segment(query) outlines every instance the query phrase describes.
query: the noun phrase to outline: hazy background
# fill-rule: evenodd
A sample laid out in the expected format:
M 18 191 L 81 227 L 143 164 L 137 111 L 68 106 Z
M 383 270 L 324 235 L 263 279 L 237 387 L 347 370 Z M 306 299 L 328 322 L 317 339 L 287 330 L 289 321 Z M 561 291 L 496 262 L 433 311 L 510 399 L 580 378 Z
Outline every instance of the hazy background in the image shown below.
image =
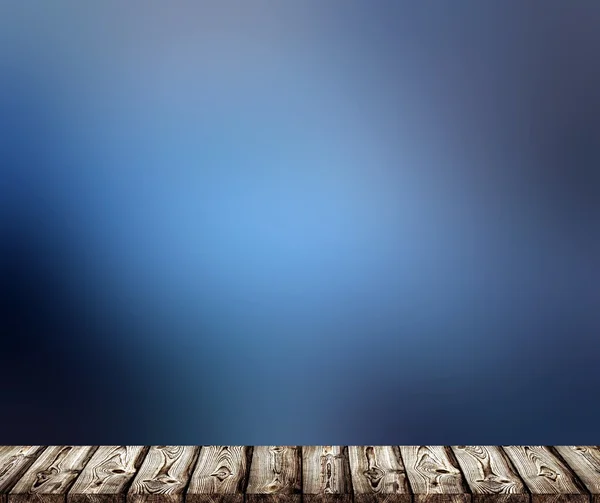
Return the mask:
M 378 444 L 536 444 L 599 443 L 600 276 L 600 3 L 596 1 L 303 1 L 97 2 L 0 0 L 0 161 L 2 332 L 0 350 L 0 439 L 1 443 Z

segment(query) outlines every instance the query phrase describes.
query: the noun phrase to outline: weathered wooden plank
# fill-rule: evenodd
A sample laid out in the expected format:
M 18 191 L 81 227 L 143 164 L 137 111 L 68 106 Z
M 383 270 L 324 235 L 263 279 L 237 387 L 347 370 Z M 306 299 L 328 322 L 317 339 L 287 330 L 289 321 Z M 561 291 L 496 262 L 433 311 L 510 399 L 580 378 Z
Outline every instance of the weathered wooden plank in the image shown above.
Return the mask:
M 414 503 L 468 503 L 472 500 L 468 491 L 460 470 L 453 458 L 450 448 L 443 446 L 399 446 L 409 481 L 414 494 Z
M 183 502 L 183 495 L 196 459 L 199 448 L 195 446 L 151 446 L 127 493 L 127 503 L 179 503 Z
M 584 489 L 571 470 L 545 446 L 503 446 L 504 450 L 508 455 L 514 466 L 532 494 L 532 503 L 586 503 L 590 501 L 589 495 Z
M 352 499 L 351 479 L 348 455 L 348 450 L 346 446 L 308 446 L 302 448 L 303 499 L 305 503 L 350 503 Z
M 252 448 L 245 446 L 202 446 L 195 470 L 192 474 L 190 483 L 186 495 L 186 503 L 243 503 L 244 491 L 248 476 Z
M 474 503 L 529 503 L 529 494 L 524 484 L 500 448 L 496 446 L 453 446 L 452 449 L 469 487 L 472 493 L 472 499 Z
M 8 503 L 64 503 L 66 494 L 73 483 L 97 448 L 93 446 L 52 446 L 45 449 L 8 494 Z
M 299 503 L 301 499 L 301 452 L 298 446 L 256 446 L 253 450 L 246 496 L 247 501 L 251 503 L 278 503 Z
M 45 448 L 42 446 L 0 446 L 0 503 L 6 503 L 8 493 L 17 481 L 30 467 Z
M 567 463 L 583 483 L 591 494 L 593 503 L 600 503 L 600 449 L 596 446 L 556 446 L 555 448 L 559 454 Z
M 411 496 L 405 469 L 400 454 L 398 447 L 386 446 L 349 446 L 348 449 L 352 483 L 355 503 L 411 503 Z
M 119 503 L 125 500 L 125 489 L 135 475 L 148 449 L 143 446 L 100 446 L 89 461 L 79 476 L 67 495 L 67 503 Z
M 253 448 L 246 498 L 249 503 L 301 503 L 301 450 L 298 446 L 257 446 Z

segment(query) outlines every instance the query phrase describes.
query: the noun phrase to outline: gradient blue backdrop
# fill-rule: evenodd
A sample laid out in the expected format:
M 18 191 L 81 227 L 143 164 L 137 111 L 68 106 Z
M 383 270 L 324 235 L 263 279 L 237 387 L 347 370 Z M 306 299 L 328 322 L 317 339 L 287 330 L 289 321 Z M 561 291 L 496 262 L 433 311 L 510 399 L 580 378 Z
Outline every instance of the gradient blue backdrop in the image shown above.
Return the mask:
M 600 238 L 600 3 L 596 1 L 310 1 L 98 2 L 1 0 L 0 5 L 0 102 L 2 342 L 0 346 L 0 442 L 56 443 L 339 444 L 599 443 Z

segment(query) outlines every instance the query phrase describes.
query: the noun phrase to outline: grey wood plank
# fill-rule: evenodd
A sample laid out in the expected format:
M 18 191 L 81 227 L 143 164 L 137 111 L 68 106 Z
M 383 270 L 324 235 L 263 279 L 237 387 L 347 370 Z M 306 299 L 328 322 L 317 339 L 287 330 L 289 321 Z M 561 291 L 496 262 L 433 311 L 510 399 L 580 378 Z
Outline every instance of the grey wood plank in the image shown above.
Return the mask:
M 586 503 L 590 501 L 590 497 L 572 471 L 545 446 L 503 446 L 503 450 L 507 453 L 514 466 L 532 494 L 532 503 Z
M 301 451 L 299 446 L 255 446 L 252 455 L 246 498 L 249 503 L 301 503 Z
M 449 448 L 445 446 L 399 446 L 408 477 L 414 496 L 415 503 L 467 503 L 471 502 L 471 496 L 468 492 L 466 484 Z
M 148 449 L 143 446 L 100 446 L 89 461 L 67 494 L 67 503 L 119 503 L 125 500 L 125 490 L 137 472 Z
M 248 446 L 202 446 L 195 470 L 192 474 L 190 483 L 186 495 L 186 503 L 207 503 L 211 502 L 222 503 L 242 503 L 244 498 L 244 491 L 248 476 L 252 448 Z
M 305 503 L 350 503 L 352 499 L 352 488 L 347 446 L 308 446 L 302 448 L 303 499 Z
M 22 476 L 44 449 L 44 446 L 0 446 L 0 503 L 6 503 L 7 499 L 7 494 L 12 488 L 18 479 Z
M 349 446 L 348 449 L 352 483 L 355 503 L 411 503 L 411 496 L 405 469 L 397 446 Z
M 97 448 L 93 446 L 51 446 L 43 451 L 8 494 L 8 503 L 64 503 L 66 494 Z
M 469 487 L 472 493 L 472 499 L 474 503 L 529 503 L 529 494 L 523 482 L 506 457 L 505 453 L 498 446 L 453 446 L 452 449 Z
M 184 500 L 183 496 L 190 477 L 191 472 L 199 450 L 198 446 L 151 446 L 136 475 L 127 494 L 127 503 L 180 503 Z
M 600 449 L 596 446 L 555 446 L 556 450 L 583 483 L 592 496 L 593 503 L 600 503 Z

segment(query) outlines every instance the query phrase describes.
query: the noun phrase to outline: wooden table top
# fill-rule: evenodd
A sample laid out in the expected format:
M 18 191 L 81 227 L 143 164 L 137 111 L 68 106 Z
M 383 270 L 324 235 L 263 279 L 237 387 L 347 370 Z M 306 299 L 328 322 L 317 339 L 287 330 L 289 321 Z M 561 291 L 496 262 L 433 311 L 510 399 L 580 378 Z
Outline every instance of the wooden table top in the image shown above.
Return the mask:
M 495 503 L 600 503 L 600 448 L 596 446 L 0 446 L 0 503 L 245 503 L 352 503 L 483 503 L 487 501 Z

